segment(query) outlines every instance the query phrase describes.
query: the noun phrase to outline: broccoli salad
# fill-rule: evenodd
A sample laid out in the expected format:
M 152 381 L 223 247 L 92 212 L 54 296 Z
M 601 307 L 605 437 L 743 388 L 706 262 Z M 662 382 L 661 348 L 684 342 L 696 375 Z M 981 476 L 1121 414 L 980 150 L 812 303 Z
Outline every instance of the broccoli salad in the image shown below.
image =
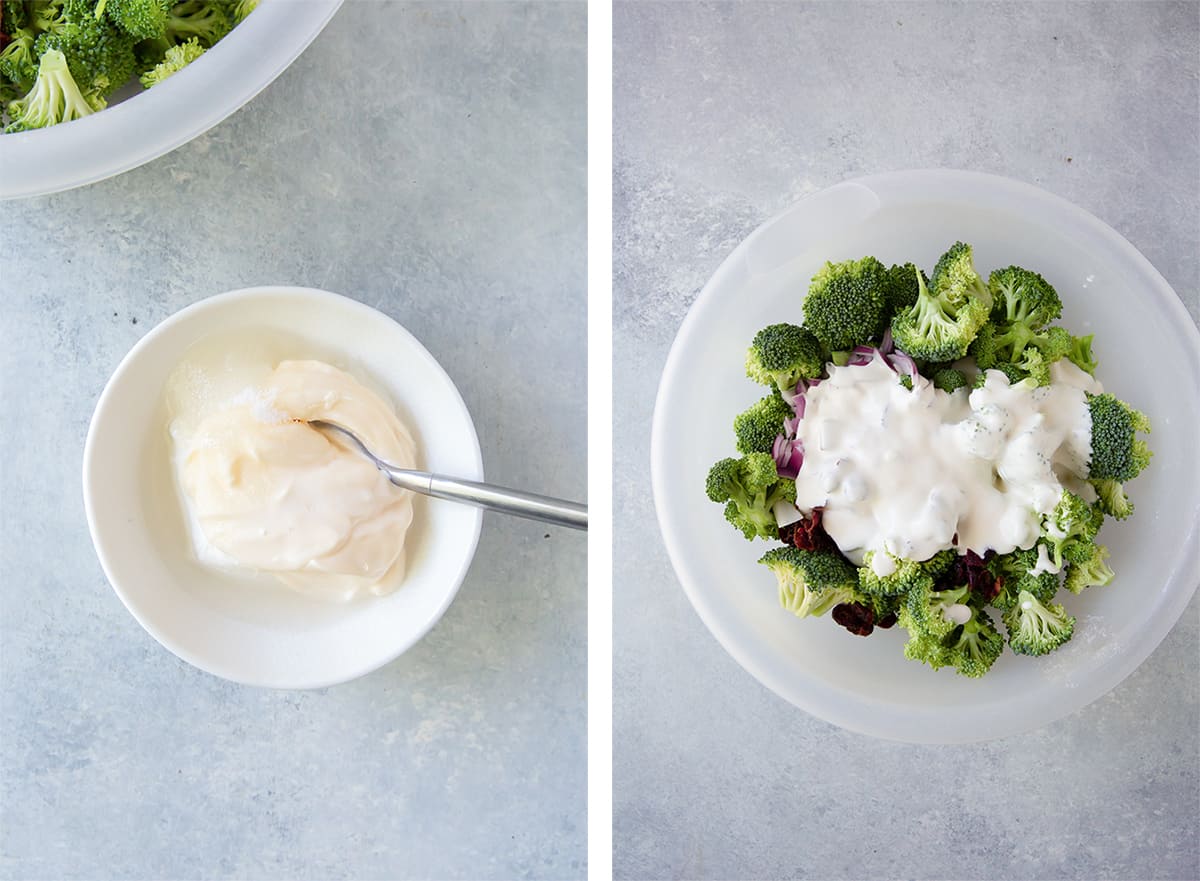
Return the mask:
M 982 677 L 1007 645 L 1017 654 L 1045 655 L 1070 640 L 1076 621 L 1054 597 L 1062 587 L 1075 594 L 1113 581 L 1106 548 L 1095 541 L 1105 516 L 1123 520 L 1134 510 L 1123 489 L 1148 463 L 1151 453 L 1137 433 L 1151 430 L 1145 415 L 1106 392 L 1096 378 L 1091 336 L 1078 337 L 1051 323 L 1061 317 L 1062 303 L 1052 285 L 1036 272 L 1013 266 L 993 271 L 986 281 L 976 272 L 971 246 L 958 242 L 941 257 L 929 276 L 911 263 L 888 268 L 872 256 L 825 266 L 815 276 L 803 305 L 803 324 L 775 323 L 756 334 L 746 357 L 746 373 L 771 391 L 732 421 L 738 457 L 717 461 L 707 474 L 706 493 L 746 538 L 781 542 L 758 560 L 776 576 L 781 606 L 800 617 L 824 615 L 858 636 L 898 624 L 908 632 L 904 655 L 934 668 L 949 667 L 968 677 Z
M 193 62 L 254 10 L 260 0 L 22 0 L 0 0 L 0 112 L 7 120 L 6 132 L 19 132 L 71 121 L 104 109 L 112 93 L 135 78 L 145 89 L 155 86 Z

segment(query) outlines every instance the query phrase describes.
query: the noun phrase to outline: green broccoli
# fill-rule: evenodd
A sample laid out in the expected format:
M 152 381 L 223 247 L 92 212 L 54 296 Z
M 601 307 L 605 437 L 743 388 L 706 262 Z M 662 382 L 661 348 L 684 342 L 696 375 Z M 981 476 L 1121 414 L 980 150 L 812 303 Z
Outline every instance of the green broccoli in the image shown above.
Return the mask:
M 1022 591 L 1028 592 L 1044 603 L 1051 600 L 1061 586 L 1058 572 L 1044 571 L 1033 574 L 1039 560 L 1038 544 L 1042 544 L 1049 548 L 1044 540 L 1026 549 L 1018 549 L 1008 554 L 993 556 L 986 566 L 992 574 L 1001 580 L 1002 588 L 999 594 L 991 600 L 991 605 L 1003 611 L 1012 607 Z
M 1096 489 L 1098 496 L 1098 505 L 1104 513 L 1119 520 L 1127 518 L 1133 513 L 1134 505 L 1129 500 L 1125 493 L 1123 485 L 1119 481 L 1108 479 L 1093 479 L 1088 482 Z
M 13 102 L 8 108 L 12 121 L 5 131 L 16 132 L 45 127 L 87 116 L 103 106 L 90 103 L 80 91 L 71 74 L 65 56 L 57 50 L 48 50 L 42 55 L 35 82 L 30 92 L 22 99 Z
M 124 32 L 139 39 L 152 39 L 162 37 L 166 31 L 169 11 L 172 5 L 172 0 L 100 0 L 96 7 L 95 16 L 99 19 L 104 13 Z
M 233 19 L 235 24 L 239 24 L 252 12 L 258 7 L 259 0 L 238 0 L 233 11 Z
M 963 372 L 953 368 L 943 368 L 933 374 L 932 381 L 934 387 L 943 391 L 950 393 L 967 385 L 967 379 Z
M 1146 416 L 1110 394 L 1088 395 L 1087 400 L 1091 416 L 1091 456 L 1089 478 L 1124 482 L 1134 478 L 1148 464 L 1152 454 L 1145 442 L 1135 436 L 1136 432 L 1150 433 L 1150 423 Z
M 893 318 L 891 328 L 896 346 L 917 360 L 936 363 L 954 361 L 964 356 L 979 330 L 987 320 L 992 305 L 991 294 L 973 269 L 971 247 L 958 242 L 939 260 L 928 287 L 923 278 L 918 277 L 918 297 L 913 306 L 897 313 Z
M 133 48 L 137 40 L 105 20 L 97 20 L 90 0 L 65 0 L 63 24 L 40 35 L 35 43 L 35 51 L 40 55 L 50 50 L 60 51 L 66 57 L 71 73 L 81 92 L 93 100 L 106 98 L 135 74 L 139 65 Z
M 855 601 L 855 570 L 838 552 L 806 551 L 793 547 L 777 547 L 769 551 L 758 561 L 772 570 L 778 579 L 780 604 L 799 617 L 820 616 L 840 603 Z
M 34 48 L 37 33 L 30 29 L 18 29 L 11 34 L 11 41 L 0 53 L 0 73 L 9 80 L 26 88 L 36 79 L 39 61 Z
M 188 41 L 172 47 L 167 50 L 162 61 L 152 69 L 142 74 L 139 79 L 144 87 L 149 88 L 157 85 L 176 73 L 201 56 L 207 50 L 194 38 Z
M 887 270 L 885 289 L 885 317 L 888 319 L 899 311 L 912 307 L 916 302 L 920 289 L 919 276 L 924 284 L 928 284 L 928 278 L 912 263 L 894 265 Z
M 820 342 L 809 330 L 792 324 L 780 323 L 763 328 L 755 336 L 746 356 L 746 371 L 749 378 L 762 384 L 790 391 L 796 387 L 800 379 L 816 378 L 823 372 L 825 363 Z
M 196 37 L 204 47 L 211 47 L 229 32 L 233 25 L 221 4 L 215 3 L 208 0 L 182 0 L 169 9 L 165 32 L 168 38 L 173 42 L 182 42 Z
M 1017 602 L 1002 616 L 1009 636 L 1009 644 L 1015 653 L 1030 655 L 1044 655 L 1057 648 L 1069 640 L 1073 634 L 1075 618 L 1069 615 L 1061 604 L 1044 604 L 1029 592 L 1023 591 L 1018 595 Z
M 1090 505 L 1080 497 L 1068 490 L 1064 490 L 1062 497 L 1055 507 L 1043 520 L 1044 539 L 1055 568 L 1061 568 L 1063 561 L 1074 562 L 1090 559 L 1092 552 L 1092 544 L 1103 522 L 1103 511 L 1097 506 Z
M 991 370 L 997 370 L 1004 374 L 1008 379 L 1011 385 L 1015 385 L 1030 378 L 1016 365 L 1005 363 L 1000 363 L 988 369 Z M 987 379 L 987 370 L 980 370 L 973 380 L 971 387 L 973 389 L 981 388 L 986 385 Z
M 813 278 L 807 295 L 803 302 L 804 324 L 828 351 L 852 349 L 855 345 L 872 343 L 880 338 L 886 318 L 886 299 L 889 288 L 889 278 L 886 268 L 876 259 L 870 256 L 835 264 L 827 262 Z
M 868 551 L 864 556 L 864 565 L 858 569 L 858 584 L 861 591 L 870 596 L 896 596 L 907 593 L 917 585 L 926 582 L 933 583 L 921 562 L 890 556 L 894 567 L 891 573 L 883 576 L 877 575 L 872 566 L 872 561 L 877 553 L 887 553 L 880 551 Z
M 1111 582 L 1115 574 L 1104 561 L 1110 554 L 1104 545 L 1093 544 L 1088 559 L 1072 562 L 1067 569 L 1064 586 L 1073 593 L 1078 594 L 1090 586 L 1105 586 Z
M 1093 376 L 1098 365 L 1091 351 L 1093 335 L 1089 335 L 1082 337 L 1073 337 L 1070 349 L 1065 357 L 1082 370 Z
M 1065 329 L 1055 326 L 1032 332 L 1026 325 L 1019 323 L 1009 324 L 988 324 L 983 327 L 969 348 L 969 352 L 981 369 L 1004 369 L 1004 365 L 1013 365 L 1026 377 L 1033 378 L 1038 385 L 1047 385 L 1050 381 L 1050 364 L 1068 355 L 1071 349 L 1073 338 Z
M 936 580 L 948 572 L 954 565 L 958 558 L 958 552 L 953 548 L 947 548 L 937 553 L 921 564 L 927 574 Z
M 931 637 L 938 641 L 946 637 L 959 625 L 945 613 L 951 606 L 968 604 L 970 589 L 967 584 L 949 590 L 935 591 L 933 579 L 927 577 L 918 583 L 904 596 L 899 615 L 899 622 L 913 638 L 923 639 Z
M 992 318 L 995 323 L 1007 325 L 1019 324 L 1030 331 L 1036 331 L 1062 316 L 1062 304 L 1056 290 L 1039 274 L 1014 265 L 991 273 L 987 284 L 993 297 Z
M 727 458 L 713 464 L 706 479 L 706 493 L 711 500 L 718 503 L 726 503 L 725 518 L 742 532 L 747 539 L 759 538 L 778 539 L 778 526 L 773 511 L 774 504 L 781 501 L 795 502 L 795 485 L 793 481 L 779 477 L 773 457 L 766 453 L 750 453 L 739 459 Z
M 950 622 L 952 626 L 948 633 L 940 636 L 935 632 L 918 629 L 916 633 L 910 632 L 910 638 L 903 649 L 906 657 L 926 663 L 935 670 L 945 666 L 953 666 L 959 674 L 972 678 L 978 678 L 985 674 L 1003 650 L 1004 641 L 984 609 L 970 607 L 970 617 L 963 625 Z
M 777 393 L 764 397 L 742 413 L 735 417 L 733 425 L 736 437 L 736 447 L 739 453 L 771 453 L 776 438 L 782 433 L 784 420 L 793 418 L 795 414 L 792 407 Z

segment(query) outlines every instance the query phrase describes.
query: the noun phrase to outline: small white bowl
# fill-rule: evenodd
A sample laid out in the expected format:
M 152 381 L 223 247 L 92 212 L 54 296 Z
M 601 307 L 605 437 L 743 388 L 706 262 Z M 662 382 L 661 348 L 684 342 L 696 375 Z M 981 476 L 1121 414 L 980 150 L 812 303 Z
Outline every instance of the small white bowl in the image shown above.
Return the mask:
M 1036 187 L 991 175 L 957 171 L 907 171 L 855 179 L 810 196 L 757 229 L 727 258 L 697 298 L 677 335 L 663 373 L 654 415 L 650 461 L 654 498 L 666 546 L 681 583 L 701 618 L 729 653 L 769 688 L 814 715 L 857 732 L 900 741 L 942 743 L 986 740 L 1038 727 L 1084 706 L 1115 686 L 1146 659 L 1178 619 L 1196 589 L 1200 567 L 1200 461 L 1195 452 L 1200 428 L 1200 335 L 1173 290 L 1145 258 L 1119 234 L 1085 211 Z M 940 253 L 957 239 L 973 244 L 976 264 L 984 272 L 1015 263 L 1040 272 L 1055 285 L 1064 303 L 1063 325 L 1078 335 L 1094 333 L 1097 376 L 1108 390 L 1147 413 L 1154 427 L 1148 441 L 1155 458 L 1128 489 L 1137 511 L 1126 522 L 1107 521 L 1100 535 L 1117 578 L 1109 585 L 1055 598 L 1079 619 L 1072 642 L 1044 658 L 1017 657 L 1008 649 L 984 678 L 973 680 L 907 660 L 901 653 L 905 635 L 899 626 L 863 638 L 850 635 L 827 618 L 798 619 L 779 607 L 773 575 L 755 562 L 773 544 L 744 541 L 703 493 L 708 466 L 733 452 L 732 418 L 760 397 L 763 389 L 741 376 L 745 350 L 757 329 L 772 323 L 802 319 L 801 303 L 812 276 L 824 262 L 874 255 L 888 263 L 912 261 L 930 270 Z
M 339 8 L 343 0 L 263 0 L 249 16 L 194 63 L 154 88 L 145 91 L 136 82 L 117 91 L 105 110 L 58 126 L 0 136 L 0 200 L 41 195 L 96 182 L 139 166 L 178 147 L 210 129 L 247 103 L 282 73 L 318 35 Z
M 473 422 L 455 386 L 436 360 L 410 333 L 386 315 L 348 298 L 308 288 L 260 287 L 221 294 L 187 307 L 159 324 L 132 348 L 106 385 L 92 419 L 84 452 L 83 491 L 89 528 L 101 565 L 118 596 L 147 632 L 178 657 L 210 673 L 239 683 L 276 688 L 318 688 L 346 681 L 380 668 L 413 645 L 436 623 L 452 601 L 473 557 L 481 527 L 482 511 L 469 506 L 418 498 L 414 523 L 406 541 L 408 563 L 406 576 L 395 593 L 338 604 L 310 598 L 285 589 L 250 584 L 197 563 L 186 534 L 181 504 L 172 478 L 163 388 L 183 353 L 202 338 L 256 331 L 290 340 L 287 357 L 324 359 L 341 367 L 388 397 L 415 435 L 423 467 L 468 479 L 483 480 L 481 453 Z

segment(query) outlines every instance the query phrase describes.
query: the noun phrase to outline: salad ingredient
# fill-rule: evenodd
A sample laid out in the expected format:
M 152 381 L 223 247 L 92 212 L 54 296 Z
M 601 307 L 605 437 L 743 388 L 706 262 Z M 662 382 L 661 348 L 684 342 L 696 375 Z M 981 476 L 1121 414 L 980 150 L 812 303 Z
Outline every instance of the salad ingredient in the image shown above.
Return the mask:
M 821 344 L 810 330 L 791 324 L 782 323 L 769 326 L 757 333 L 747 353 L 746 372 L 752 380 L 779 390 L 793 390 L 800 380 L 820 376 L 824 368 L 824 360 Z
M 5 0 L 0 9 L 0 94 L 4 99 L 5 131 L 16 132 L 58 124 L 104 109 L 111 94 L 136 77 L 149 89 L 192 62 L 228 33 L 257 4 L 243 0 L 73 0 Z M 69 96 L 70 100 L 51 100 L 48 90 Z M 46 56 L 53 53 L 49 70 L 46 66 Z M 66 70 L 59 69 L 60 59 L 65 59 Z
M 1071 639 L 1075 621 L 1054 599 L 1061 587 L 1075 594 L 1113 582 L 1108 550 L 1096 540 L 1106 515 L 1123 520 L 1134 511 L 1124 485 L 1148 465 L 1152 452 L 1138 435 L 1151 429 L 1145 415 L 1105 391 L 1096 378 L 1092 336 L 1077 337 L 1053 322 L 1062 316 L 1062 301 L 1042 275 L 1015 265 L 992 272 L 986 283 L 975 269 L 972 247 L 958 241 L 941 256 L 929 278 L 911 262 L 890 267 L 871 257 L 826 264 L 817 272 L 804 305 L 805 325 L 775 324 L 757 334 L 747 355 L 747 375 L 772 391 L 733 420 L 739 459 L 721 459 L 709 472 L 706 491 L 747 539 L 777 537 L 782 543 L 759 560 L 776 574 L 782 605 L 802 618 L 826 613 L 854 635 L 899 622 L 909 633 L 905 656 L 970 677 L 982 676 L 1001 653 L 1005 638 L 986 608 L 995 608 L 1015 654 L 1043 655 Z

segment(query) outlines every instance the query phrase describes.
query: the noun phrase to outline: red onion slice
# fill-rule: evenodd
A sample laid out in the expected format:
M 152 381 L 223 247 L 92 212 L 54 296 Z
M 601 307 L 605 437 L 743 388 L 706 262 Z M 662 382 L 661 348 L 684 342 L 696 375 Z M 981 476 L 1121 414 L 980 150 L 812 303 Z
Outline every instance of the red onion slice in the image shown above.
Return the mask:
M 887 354 L 891 352 L 894 348 L 894 344 L 891 330 L 889 324 L 883 335 L 879 348 L 882 353 Z
M 889 363 L 896 371 L 914 378 L 919 376 L 918 370 L 914 360 L 908 355 L 901 351 L 897 350 L 886 356 Z

